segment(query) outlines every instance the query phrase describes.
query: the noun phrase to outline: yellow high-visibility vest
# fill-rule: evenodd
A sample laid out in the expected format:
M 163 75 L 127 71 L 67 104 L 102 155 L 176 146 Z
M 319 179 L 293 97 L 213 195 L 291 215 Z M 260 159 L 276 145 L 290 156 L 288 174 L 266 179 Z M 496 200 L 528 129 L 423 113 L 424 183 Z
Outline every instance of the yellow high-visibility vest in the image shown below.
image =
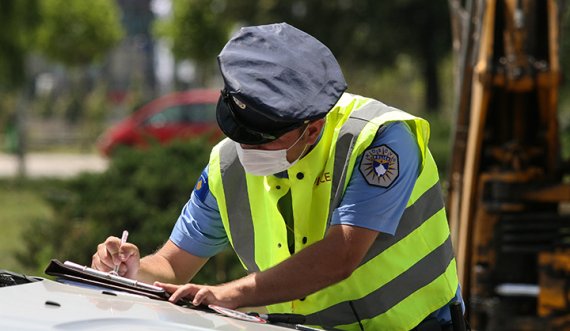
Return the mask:
M 360 330 L 359 320 L 366 330 L 409 330 L 416 326 L 430 314 L 448 303 L 454 296 L 458 287 L 456 266 L 436 165 L 427 147 L 429 136 L 429 124 L 424 120 L 371 99 L 345 93 L 328 115 L 321 138 L 312 151 L 287 170 L 288 178 L 279 178 L 275 176 L 255 176 L 246 174 L 237 157 L 234 143 L 225 139 L 213 149 L 209 164 L 209 187 L 218 204 L 223 224 L 232 246 L 248 272 L 264 271 L 290 257 L 287 241 L 287 229 L 283 218 L 277 207 L 279 199 L 290 190 L 294 223 L 295 252 L 324 238 L 333 211 L 339 204 L 356 165 L 356 158 L 369 148 L 382 124 L 395 121 L 403 121 L 409 126 L 417 141 L 421 156 L 420 172 L 395 235 L 380 233 L 360 265 L 347 279 L 298 300 L 267 306 L 270 312 L 296 313 L 306 315 L 309 324 L 348 330 Z

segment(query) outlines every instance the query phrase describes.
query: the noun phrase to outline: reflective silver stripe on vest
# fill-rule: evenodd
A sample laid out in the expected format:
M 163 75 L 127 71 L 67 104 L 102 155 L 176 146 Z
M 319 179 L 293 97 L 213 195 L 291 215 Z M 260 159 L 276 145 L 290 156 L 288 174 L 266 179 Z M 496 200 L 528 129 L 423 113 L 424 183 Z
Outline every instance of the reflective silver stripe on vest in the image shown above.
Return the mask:
M 226 193 L 227 213 L 232 216 L 229 225 L 234 248 L 249 272 L 260 271 L 255 261 L 254 230 L 244 171 L 239 162 L 233 143 L 226 143 L 220 149 L 220 167 L 223 187 Z M 396 304 L 441 275 L 453 259 L 450 238 L 444 244 L 430 253 L 411 268 L 377 290 L 358 300 L 351 302 L 360 319 L 370 319 L 387 311 Z M 342 198 L 347 169 L 358 135 L 369 121 L 383 114 L 399 110 L 388 107 L 379 102 L 371 102 L 352 113 L 349 119 L 342 127 L 336 146 L 331 193 L 329 219 Z M 413 231 L 443 207 L 440 185 L 436 184 L 426 192 L 412 205 L 406 208 L 395 236 L 380 234 L 360 265 L 362 265 Z M 327 308 L 317 313 L 308 316 L 309 324 L 328 326 L 351 324 L 356 322 L 351 304 L 347 301 Z
M 327 226 L 329 226 L 333 211 L 338 207 L 342 198 L 344 191 L 344 184 L 346 180 L 346 176 L 350 157 L 358 136 L 362 130 L 369 121 L 386 113 L 399 110 L 385 105 L 379 101 L 373 100 L 353 112 L 341 128 L 337 141 L 336 146 L 331 187 L 331 193 Z
M 385 312 L 420 288 L 424 287 L 443 273 L 454 258 L 450 237 L 444 243 L 409 269 L 387 284 L 363 298 L 352 302 L 352 308 L 348 301 L 340 303 L 308 316 L 306 321 L 310 324 L 332 327 L 339 325 L 351 324 L 356 322 L 353 310 L 357 312 L 361 320 L 372 318 Z M 386 113 L 399 110 L 387 106 L 379 102 L 374 101 L 353 112 L 341 129 L 336 147 L 332 184 L 332 190 L 329 209 L 329 225 L 333 210 L 338 207 L 342 198 L 348 163 L 358 136 L 366 124 L 371 120 Z M 359 266 L 364 264 L 415 230 L 428 219 L 443 208 L 444 204 L 440 184 L 436 183 L 404 211 L 395 235 L 380 233 Z M 378 132 L 382 132 L 382 126 Z
M 230 218 L 229 225 L 234 249 L 249 272 L 257 272 L 259 268 L 255 261 L 255 246 L 253 220 L 247 190 L 245 171 L 239 162 L 234 143 L 229 140 L 220 147 L 220 168 L 222 183 L 226 197 L 227 214 Z M 371 101 L 352 113 L 349 119 L 342 128 L 337 143 L 332 183 L 332 191 L 331 196 L 329 220 L 334 209 L 340 203 L 343 185 L 338 185 L 346 180 L 346 169 L 356 138 L 364 126 L 372 119 L 388 112 L 397 110 L 389 107 L 377 101 Z
M 354 144 L 359 133 L 370 120 L 393 111 L 401 111 L 395 108 L 389 107 L 377 101 L 372 101 L 361 108 L 353 112 L 350 117 L 341 129 L 336 149 L 332 185 L 335 195 L 331 194 L 331 201 L 329 217 L 329 224 L 334 209 L 337 208 L 343 195 L 341 182 L 342 184 L 346 179 L 346 169 Z M 439 181 L 429 189 L 416 201 L 404 211 L 396 232 L 394 236 L 384 233 L 379 233 L 378 237 L 367 253 L 360 265 L 364 264 L 379 254 L 384 250 L 400 240 L 412 232 L 432 216 L 444 207 L 443 195 Z M 377 134 L 381 133 L 384 127 L 380 127 Z
M 230 231 L 234 250 L 245 265 L 249 273 L 259 271 L 259 268 L 255 261 L 255 237 L 252 217 L 247 189 L 245 172 L 239 161 L 234 142 L 228 141 L 221 146 L 220 151 L 220 167 L 222 182 L 226 197 L 227 215 L 232 218 L 229 222 Z M 230 198 L 225 188 L 231 188 L 232 193 Z
M 410 206 L 406 208 L 398 225 L 396 232 L 392 237 L 392 235 L 380 232 L 375 241 L 367 253 L 360 265 L 364 264 L 379 254 L 383 251 L 411 233 L 421 225 L 444 207 L 444 203 L 440 183 L 438 182 L 429 189 Z
M 245 172 L 238 159 L 234 143 L 229 140 L 220 147 L 220 168 L 223 188 L 226 193 L 227 214 L 232 216 L 229 225 L 234 249 L 250 273 L 260 270 L 255 261 L 254 230 L 246 182 Z M 366 124 L 371 120 L 386 113 L 399 110 L 385 105 L 380 102 L 373 100 L 353 112 L 347 121 L 341 128 L 336 146 L 329 211 L 329 225 L 332 212 L 338 205 L 343 195 L 343 190 L 348 164 L 356 139 Z M 231 198 L 228 200 L 228 193 L 227 188 L 231 188 Z
M 358 313 L 360 319 L 364 320 L 372 318 L 384 313 L 417 290 L 427 285 L 443 274 L 454 258 L 450 235 L 445 242 L 433 251 L 419 261 L 409 269 L 388 283 L 377 290 L 360 299 L 351 302 L 354 308 Z M 320 325 L 325 327 L 331 327 L 355 323 L 355 317 L 350 307 L 348 301 L 327 308 L 317 313 L 313 314 L 307 316 L 307 324 L 312 325 Z

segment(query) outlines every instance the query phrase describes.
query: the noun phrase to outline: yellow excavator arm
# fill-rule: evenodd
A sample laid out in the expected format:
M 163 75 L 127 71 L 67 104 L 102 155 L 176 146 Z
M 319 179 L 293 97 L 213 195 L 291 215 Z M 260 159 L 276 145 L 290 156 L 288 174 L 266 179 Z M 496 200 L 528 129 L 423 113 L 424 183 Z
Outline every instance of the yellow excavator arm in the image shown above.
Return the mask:
M 474 330 L 570 330 L 570 211 L 567 207 L 570 200 L 569 163 L 561 159 L 558 116 L 558 96 L 561 79 L 559 55 L 561 0 L 486 0 L 458 1 L 450 0 L 456 60 L 456 110 L 447 207 L 468 316 Z

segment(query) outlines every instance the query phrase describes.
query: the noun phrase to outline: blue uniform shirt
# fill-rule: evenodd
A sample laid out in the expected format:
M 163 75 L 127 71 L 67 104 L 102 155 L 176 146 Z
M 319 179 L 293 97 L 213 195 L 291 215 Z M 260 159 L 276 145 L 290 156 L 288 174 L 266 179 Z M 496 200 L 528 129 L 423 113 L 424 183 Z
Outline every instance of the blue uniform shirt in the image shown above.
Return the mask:
M 401 122 L 386 124 L 378 134 L 371 146 L 387 146 L 397 157 L 398 176 L 386 187 L 370 186 L 361 172 L 355 168 L 340 204 L 333 212 L 331 224 L 343 224 L 362 227 L 394 235 L 400 219 L 404 211 L 419 173 L 419 164 L 420 156 L 416 141 L 407 125 Z M 202 257 L 210 257 L 215 255 L 225 248 L 229 242 L 223 226 L 216 201 L 209 190 L 207 172 L 207 166 L 202 173 L 171 234 L 170 240 L 178 246 L 191 254 Z M 445 307 L 431 314 L 442 322 L 450 321 L 449 309 Z M 458 288 L 455 300 L 461 300 L 460 292 Z M 361 156 L 354 163 L 359 166 Z

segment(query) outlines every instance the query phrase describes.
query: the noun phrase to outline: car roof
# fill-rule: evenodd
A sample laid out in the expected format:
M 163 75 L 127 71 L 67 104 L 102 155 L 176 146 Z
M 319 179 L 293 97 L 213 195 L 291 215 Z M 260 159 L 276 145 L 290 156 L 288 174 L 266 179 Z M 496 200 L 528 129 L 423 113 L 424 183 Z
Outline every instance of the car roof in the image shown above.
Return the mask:
M 210 104 L 216 104 L 220 95 L 220 91 L 211 89 L 194 89 L 190 90 L 170 93 L 159 97 L 143 105 L 134 111 L 134 116 L 137 117 L 145 116 L 158 110 L 167 107 L 178 104 L 199 104 L 203 103 Z
M 151 299 L 147 297 L 120 292 L 61 283 L 46 279 L 37 282 L 0 288 L 0 330 L 108 330 L 112 331 L 141 330 L 181 330 L 200 331 L 223 330 L 229 331 L 236 330 L 269 331 L 285 330 L 286 328 L 268 324 L 261 324 L 234 319 L 210 312 L 175 305 L 169 302 Z

